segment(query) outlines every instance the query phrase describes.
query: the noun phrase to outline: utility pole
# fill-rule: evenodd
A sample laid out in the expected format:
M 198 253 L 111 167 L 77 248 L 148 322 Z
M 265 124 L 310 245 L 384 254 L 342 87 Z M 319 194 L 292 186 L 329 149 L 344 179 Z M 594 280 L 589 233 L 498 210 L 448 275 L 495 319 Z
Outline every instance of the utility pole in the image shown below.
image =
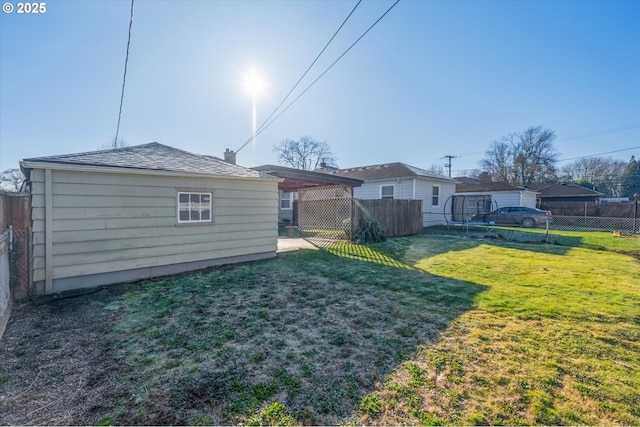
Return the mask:
M 448 159 L 448 163 L 444 165 L 448 170 L 448 177 L 451 178 L 452 165 L 451 161 L 453 158 L 457 158 L 457 156 L 450 155 L 446 155 L 442 158 L 444 158 Z

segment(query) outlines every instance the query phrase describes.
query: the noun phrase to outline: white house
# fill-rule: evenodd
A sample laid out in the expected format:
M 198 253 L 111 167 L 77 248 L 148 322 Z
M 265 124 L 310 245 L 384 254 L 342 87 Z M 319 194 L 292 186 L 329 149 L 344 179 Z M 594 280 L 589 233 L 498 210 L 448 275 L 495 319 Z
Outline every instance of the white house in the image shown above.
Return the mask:
M 277 249 L 278 179 L 210 156 L 198 155 L 155 143 L 109 150 L 26 159 L 21 162 L 21 168 L 28 179 L 31 196 L 32 228 L 32 291 L 34 295 L 42 295 L 194 270 L 215 265 L 274 257 Z
M 456 195 L 475 196 L 491 196 L 494 210 L 500 207 L 511 206 L 527 207 L 536 208 L 537 191 L 523 187 L 515 186 L 507 183 L 499 182 L 494 182 L 484 183 L 471 180 L 465 179 L 463 184 L 456 185 Z
M 364 181 L 363 185 L 354 188 L 354 197 L 358 199 L 381 199 L 385 198 L 423 200 L 423 226 L 429 226 L 446 224 L 443 210 L 446 200 L 454 194 L 456 181 L 450 178 L 399 162 L 374 165 L 364 166 L 325 172 L 346 177 L 358 179 Z

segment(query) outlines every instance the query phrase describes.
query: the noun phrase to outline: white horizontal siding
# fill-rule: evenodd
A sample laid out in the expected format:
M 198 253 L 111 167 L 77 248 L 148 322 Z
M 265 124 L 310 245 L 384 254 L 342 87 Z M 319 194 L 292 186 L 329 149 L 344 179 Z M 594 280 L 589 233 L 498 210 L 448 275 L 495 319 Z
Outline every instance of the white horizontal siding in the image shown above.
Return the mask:
M 506 192 L 495 192 L 491 195 L 494 200 L 494 208 L 497 204 L 497 207 L 512 206 L 520 206 L 520 191 L 510 191 Z
M 413 194 L 413 190 L 414 184 L 413 186 L 414 179 L 405 179 L 401 180 L 398 186 L 399 188 L 399 194 L 393 198 L 400 199 L 413 199 L 414 195 Z
M 58 171 L 52 172 L 52 219 L 52 262 L 53 280 L 57 279 L 214 259 L 275 252 L 277 245 L 278 192 L 276 180 L 256 180 L 221 178 L 191 178 L 133 175 L 128 176 L 113 174 Z M 34 283 L 45 279 L 45 219 L 44 172 L 34 169 L 31 173 L 32 185 L 32 211 L 33 225 Z M 177 224 L 176 196 L 179 191 L 213 192 L 213 219 L 211 223 Z
M 380 187 L 384 185 L 394 185 L 394 198 L 399 199 L 414 199 L 423 201 L 423 222 L 424 226 L 447 224 L 443 213 L 445 203 L 455 192 L 455 184 L 446 181 L 436 180 L 420 177 L 406 179 L 382 181 L 366 182 L 360 187 L 354 188 L 354 197 L 360 199 L 380 199 Z M 432 190 L 434 185 L 440 186 L 440 192 L 439 203 L 436 207 L 432 203 Z
M 522 192 L 522 206 L 526 207 L 535 208 L 537 207 L 537 193 L 530 191 L 526 191 Z
M 537 193 L 530 191 L 512 190 L 514 191 L 496 191 L 474 192 L 459 193 L 462 195 L 491 195 L 494 209 L 509 206 L 521 206 L 536 208 L 536 197 Z
M 425 227 L 429 226 L 446 224 L 446 220 L 444 214 L 444 208 L 447 201 L 455 192 L 455 184 L 449 182 L 419 178 L 416 183 L 416 199 L 423 200 L 423 224 Z M 439 186 L 439 196 L 437 205 L 433 204 L 433 186 Z

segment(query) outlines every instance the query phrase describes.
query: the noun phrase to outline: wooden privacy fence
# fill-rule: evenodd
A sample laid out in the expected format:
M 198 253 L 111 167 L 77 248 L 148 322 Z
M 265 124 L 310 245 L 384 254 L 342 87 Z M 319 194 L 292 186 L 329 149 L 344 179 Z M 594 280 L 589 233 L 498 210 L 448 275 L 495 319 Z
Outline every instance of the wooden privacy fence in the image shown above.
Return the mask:
M 608 202 L 564 201 L 542 201 L 539 208 L 552 211 L 552 215 L 569 216 L 604 217 L 627 218 L 633 218 L 635 211 L 635 201 L 623 202 Z
M 366 220 L 376 219 L 378 220 L 386 237 L 391 237 L 413 235 L 421 233 L 423 229 L 423 225 L 422 200 L 375 199 L 369 200 L 354 199 L 353 219 L 354 229 L 356 229 L 364 224 Z
M 9 255 L 10 273 L 10 285 L 12 298 L 16 300 L 22 299 L 29 296 L 30 279 L 29 274 L 30 250 L 30 195 L 26 193 L 13 193 L 0 190 L 0 232 L 6 230 L 8 226 L 12 226 L 12 240 L 11 251 Z

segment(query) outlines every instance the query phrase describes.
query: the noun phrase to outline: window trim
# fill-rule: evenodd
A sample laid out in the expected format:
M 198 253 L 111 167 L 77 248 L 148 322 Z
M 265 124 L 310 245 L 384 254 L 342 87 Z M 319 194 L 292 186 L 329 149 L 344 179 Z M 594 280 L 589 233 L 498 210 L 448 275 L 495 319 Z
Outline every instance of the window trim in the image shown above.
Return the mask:
M 177 191 L 176 202 L 177 212 L 176 212 L 178 224 L 194 224 L 213 223 L 213 193 L 209 191 Z M 209 202 L 208 206 L 209 214 L 209 219 L 201 219 L 195 220 L 191 219 L 192 206 L 191 205 L 191 195 L 197 195 L 201 196 L 205 195 L 209 197 Z M 190 219 L 186 220 L 183 220 L 180 218 L 181 208 L 180 196 L 185 194 L 189 195 L 189 205 L 188 210 Z M 204 209 L 203 209 L 202 202 L 198 202 L 200 211 L 200 214 Z M 196 208 L 195 206 L 192 208 Z
M 393 184 L 381 184 L 380 187 L 380 199 L 395 199 L 395 185 Z M 390 197 L 383 194 L 383 188 L 389 188 L 389 186 L 392 190 L 392 193 Z
M 288 211 L 293 209 L 294 196 L 295 192 L 289 192 L 281 191 L 279 199 L 279 209 Z M 283 197 L 283 196 L 288 193 L 289 195 L 288 199 L 289 203 L 289 207 L 287 208 L 283 208 L 281 203 L 285 200 L 288 200 Z
M 440 201 L 441 191 L 441 186 L 439 185 L 435 185 L 435 183 L 432 187 L 431 204 L 434 208 L 440 206 L 439 201 Z M 435 194 L 435 189 L 437 189 L 437 194 Z M 433 203 L 435 199 L 436 203 Z

